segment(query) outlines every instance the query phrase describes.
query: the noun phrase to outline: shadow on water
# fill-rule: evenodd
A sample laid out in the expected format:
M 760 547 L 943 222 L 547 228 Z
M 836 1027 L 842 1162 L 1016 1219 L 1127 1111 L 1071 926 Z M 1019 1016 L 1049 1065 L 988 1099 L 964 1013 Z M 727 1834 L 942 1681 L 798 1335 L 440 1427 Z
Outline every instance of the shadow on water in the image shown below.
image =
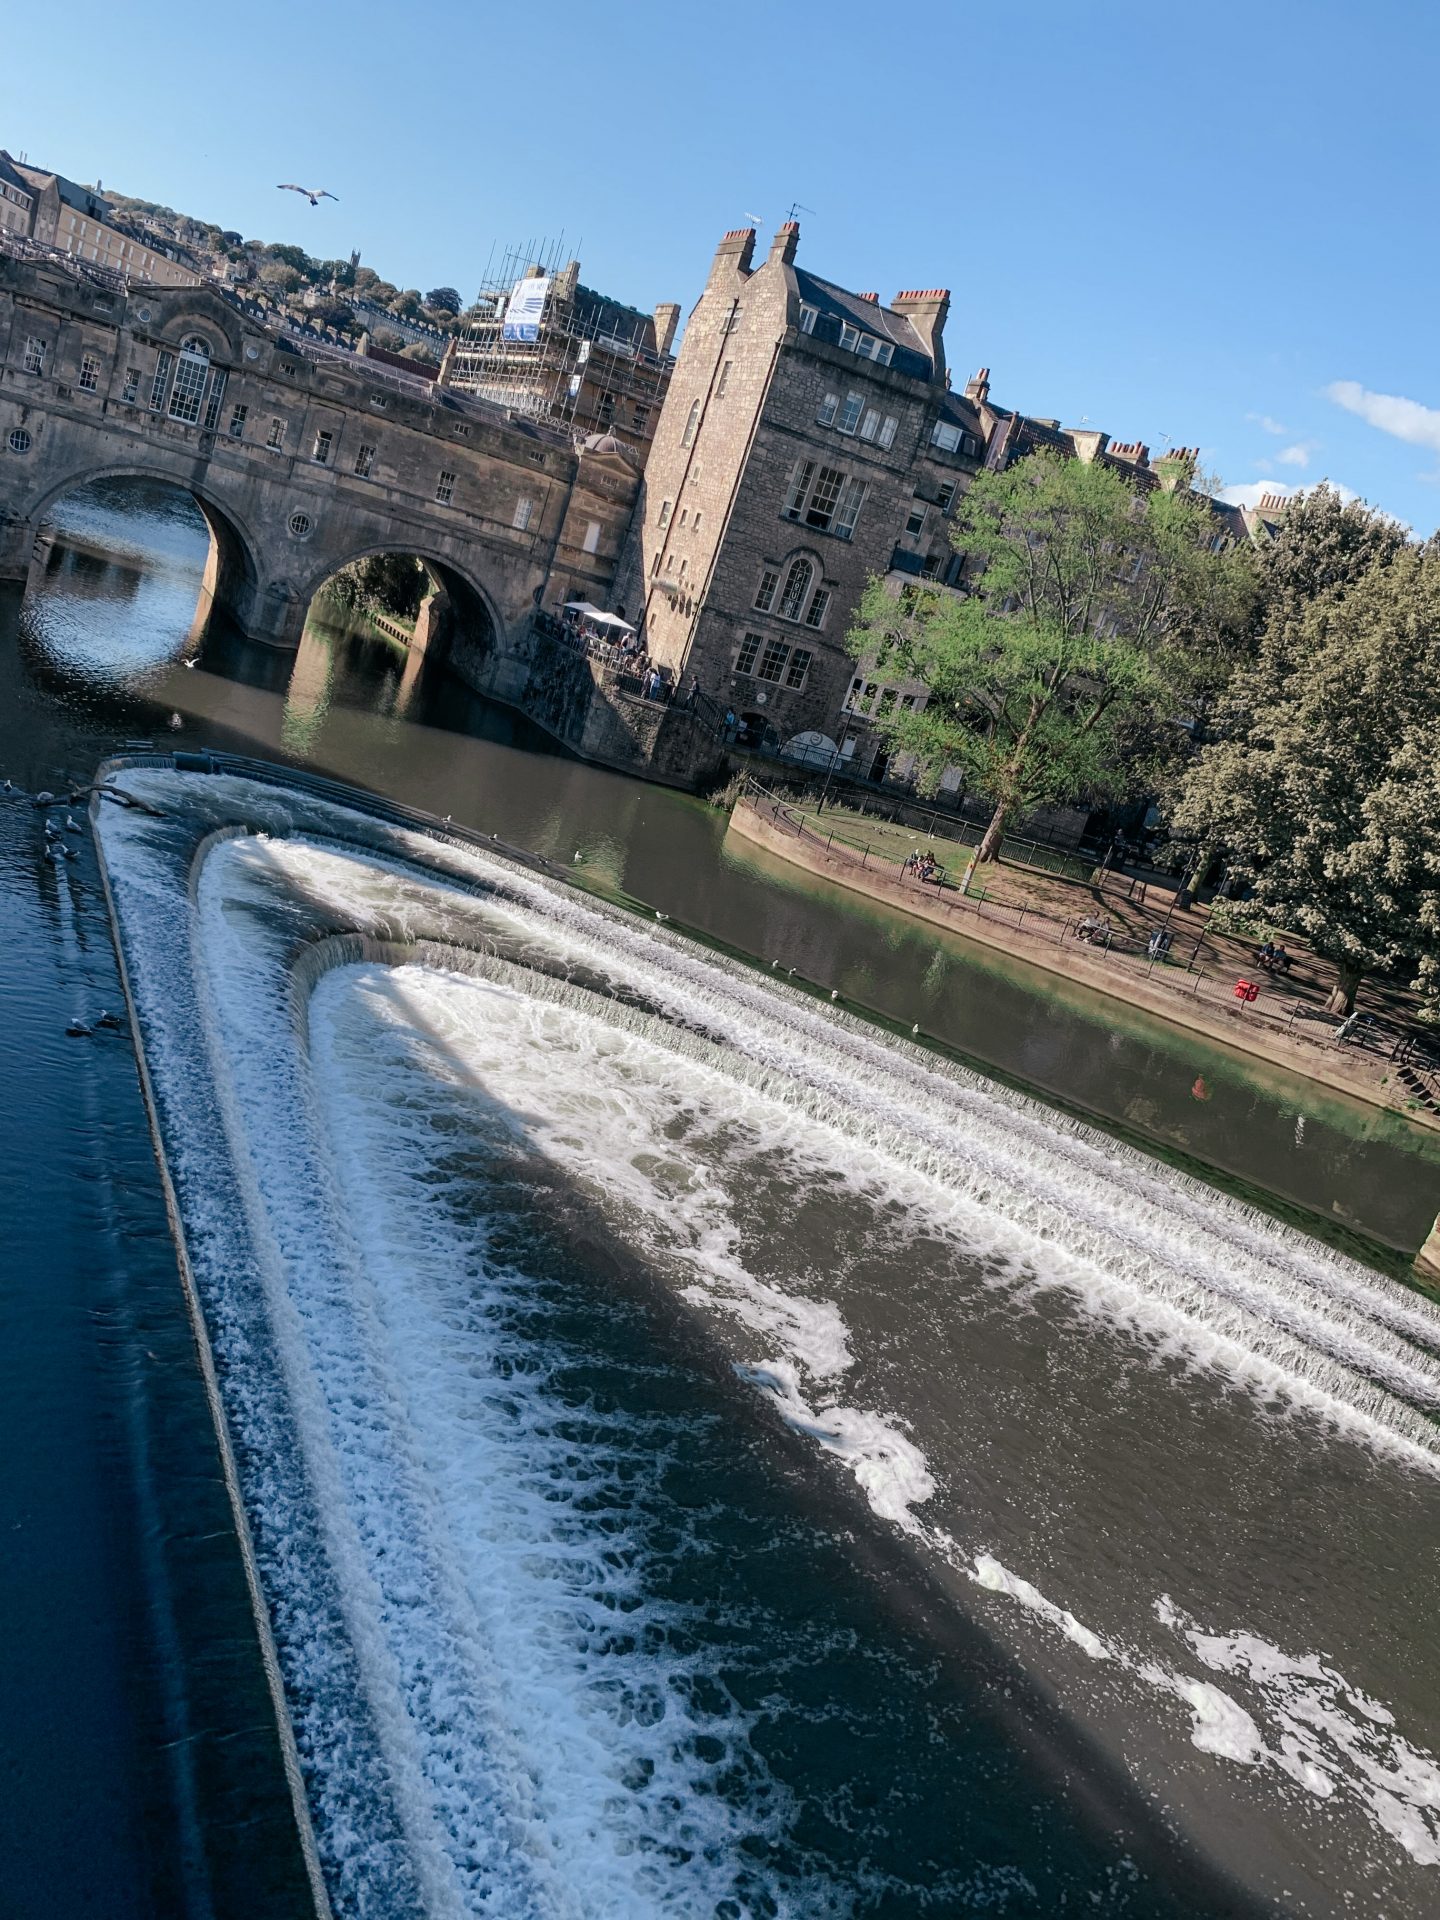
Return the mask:
M 560 1404 L 580 1420 L 598 1404 L 643 1422 L 678 1415 L 684 1431 L 656 1471 L 676 1535 L 688 1528 L 688 1551 L 653 1558 L 642 1570 L 647 1596 L 674 1603 L 725 1662 L 725 1686 L 742 1711 L 758 1715 L 753 1740 L 798 1809 L 793 1830 L 779 1849 L 746 1848 L 784 1883 L 802 1884 L 808 1862 L 864 1895 L 859 1908 L 881 1920 L 905 1920 L 917 1910 L 957 1913 L 990 1904 L 1038 1914 L 1087 1900 L 1118 1916 L 1269 1915 L 1281 1910 L 1189 1843 L 1140 1791 L 1120 1757 L 1105 1750 L 973 1615 L 969 1579 L 939 1565 L 921 1544 L 876 1517 L 853 1480 L 783 1422 L 736 1370 L 714 1327 L 677 1295 L 673 1278 L 609 1220 L 587 1191 L 539 1147 L 524 1114 L 502 1104 L 409 999 L 402 1014 L 474 1100 L 526 1143 L 525 1212 L 491 1243 L 494 1260 L 567 1297 L 561 1334 L 537 1361 Z M 412 959 L 468 972 L 474 951 L 447 944 L 443 923 L 416 924 L 405 947 L 345 940 L 333 964 L 351 964 L 357 947 L 386 966 Z M 286 897 L 307 927 L 301 944 L 317 946 L 355 931 L 331 903 L 287 878 Z M 474 1176 L 464 1148 L 449 1150 L 442 1134 L 431 1173 L 441 1189 Z M 539 969 L 585 987 L 572 967 L 551 963 Z M 486 954 L 507 958 L 504 938 L 487 941 Z M 509 958 L 535 965 L 522 940 Z
M 119 997 L 89 854 L 60 881 L 39 863 L 37 816 L 7 815 L 3 910 L 7 1021 L 23 1070 L 0 1126 L 16 1285 L 0 1289 L 0 1402 L 13 1547 L 0 1592 L 0 1632 L 28 1657 L 8 1664 L 4 1716 L 11 1749 L 0 1904 L 19 1917 L 96 1909 L 119 1916 L 300 1912 L 264 1689 L 131 1064 L 57 1038 L 75 1012 Z M 1262 1197 L 1413 1249 L 1434 1213 L 1434 1144 L 1406 1127 L 1223 1067 L 1203 1109 L 1190 1101 L 1194 1065 L 1164 1039 L 1106 1024 L 950 949 L 905 924 L 726 860 L 722 819 L 696 802 L 570 761 L 535 730 L 431 666 L 415 671 L 379 637 L 314 623 L 298 660 L 252 646 L 196 605 L 207 535 L 167 507 L 136 534 L 104 500 L 71 518 L 32 576 L 30 603 L 0 587 L 0 770 L 31 789 L 81 779 L 127 738 L 252 753 L 315 770 L 532 847 L 603 896 L 658 907 L 720 948 L 782 963 L 907 1032 L 916 1018 L 958 1055 L 1059 1099 L 1196 1171 L 1227 1164 Z M 665 1289 L 565 1193 L 553 1256 L 567 1271 L 587 1262 L 640 1301 L 678 1367 L 688 1354 L 725 1420 L 747 1437 L 736 1458 L 756 1514 L 801 1516 L 824 1582 L 794 1576 L 791 1604 L 832 1608 L 905 1651 L 904 1713 L 890 1718 L 878 1679 L 868 1695 L 878 1733 L 855 1780 L 874 1791 L 933 1699 L 942 1699 L 978 1783 L 976 1825 L 929 1780 L 959 1830 L 1005 1836 L 1038 1793 L 1057 1843 L 1100 1863 L 1107 1820 L 1132 1833 L 1173 1912 L 1247 1912 L 1218 1865 L 1189 1856 L 1126 1780 L 971 1621 L 954 1593 L 736 1383 Z M 1014 1785 L 1015 1808 L 983 1783 L 987 1755 Z M 817 1736 L 797 1765 L 848 1765 Z M 910 1809 L 905 1832 L 928 1850 L 928 1824 Z M 78 939 L 69 939 L 64 901 L 75 897 Z M 756 1567 L 765 1530 L 747 1520 Z

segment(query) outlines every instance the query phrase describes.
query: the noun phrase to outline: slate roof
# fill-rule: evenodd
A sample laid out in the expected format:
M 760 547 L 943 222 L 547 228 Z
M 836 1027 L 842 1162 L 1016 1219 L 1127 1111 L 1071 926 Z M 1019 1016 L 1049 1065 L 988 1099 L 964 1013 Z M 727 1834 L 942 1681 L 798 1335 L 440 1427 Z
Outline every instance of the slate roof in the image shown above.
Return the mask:
M 83 213 L 89 218 L 111 222 L 112 210 L 107 202 L 95 190 L 73 182 L 63 176 L 19 162 L 13 162 L 27 189 L 33 192 L 41 192 L 53 180 L 62 203 Z
M 8 153 L 0 148 L 0 180 L 19 190 L 33 200 L 35 192 L 33 183 L 27 179 Z
M 972 435 L 983 448 L 985 440 L 985 430 L 976 407 L 962 392 L 946 388 L 939 409 L 939 418 L 953 423 Z
M 821 279 L 801 268 L 794 269 L 801 301 L 816 308 L 819 315 L 812 337 L 837 344 L 842 323 L 849 324 L 895 346 L 891 366 L 916 378 L 929 380 L 933 373 L 931 358 L 919 335 L 904 316 Z

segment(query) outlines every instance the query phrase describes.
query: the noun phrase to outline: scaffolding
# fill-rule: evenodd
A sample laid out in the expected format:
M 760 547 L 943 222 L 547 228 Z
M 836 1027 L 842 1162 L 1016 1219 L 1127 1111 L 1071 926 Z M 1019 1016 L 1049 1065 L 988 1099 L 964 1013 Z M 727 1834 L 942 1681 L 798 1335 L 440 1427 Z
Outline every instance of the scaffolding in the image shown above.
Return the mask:
M 644 457 L 651 441 L 675 361 L 669 351 L 679 307 L 661 307 L 651 316 L 582 286 L 578 259 L 567 259 L 563 235 L 556 241 L 534 241 L 507 249 L 497 263 L 493 251 L 465 330 L 456 342 L 450 385 L 516 412 L 566 425 L 578 436 L 609 433 Z

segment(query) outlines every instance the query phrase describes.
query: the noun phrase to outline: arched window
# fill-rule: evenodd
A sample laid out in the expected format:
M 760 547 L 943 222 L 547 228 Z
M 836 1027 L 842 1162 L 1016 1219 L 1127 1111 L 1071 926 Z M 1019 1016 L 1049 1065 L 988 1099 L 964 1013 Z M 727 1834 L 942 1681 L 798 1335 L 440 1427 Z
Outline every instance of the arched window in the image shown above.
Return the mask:
M 691 404 L 682 436 L 681 444 L 683 448 L 689 448 L 693 443 L 699 420 L 701 401 L 697 398 Z
M 803 558 L 798 558 L 791 565 L 786 578 L 778 609 L 781 617 L 794 621 L 800 620 L 813 580 L 813 568 L 811 563 Z
M 177 360 L 169 407 L 170 417 L 187 424 L 194 424 L 198 419 L 210 367 L 210 351 L 205 341 L 200 336 L 189 336 L 182 344 Z

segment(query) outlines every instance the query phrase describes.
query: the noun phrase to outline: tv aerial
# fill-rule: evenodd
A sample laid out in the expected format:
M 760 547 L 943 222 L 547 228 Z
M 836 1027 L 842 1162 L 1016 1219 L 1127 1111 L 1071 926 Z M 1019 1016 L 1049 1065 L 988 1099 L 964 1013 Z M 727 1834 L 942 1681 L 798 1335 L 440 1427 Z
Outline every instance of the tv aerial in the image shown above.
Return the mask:
M 792 202 L 787 214 L 787 221 L 794 222 L 798 214 L 802 212 L 820 218 L 816 210 L 797 202 Z

